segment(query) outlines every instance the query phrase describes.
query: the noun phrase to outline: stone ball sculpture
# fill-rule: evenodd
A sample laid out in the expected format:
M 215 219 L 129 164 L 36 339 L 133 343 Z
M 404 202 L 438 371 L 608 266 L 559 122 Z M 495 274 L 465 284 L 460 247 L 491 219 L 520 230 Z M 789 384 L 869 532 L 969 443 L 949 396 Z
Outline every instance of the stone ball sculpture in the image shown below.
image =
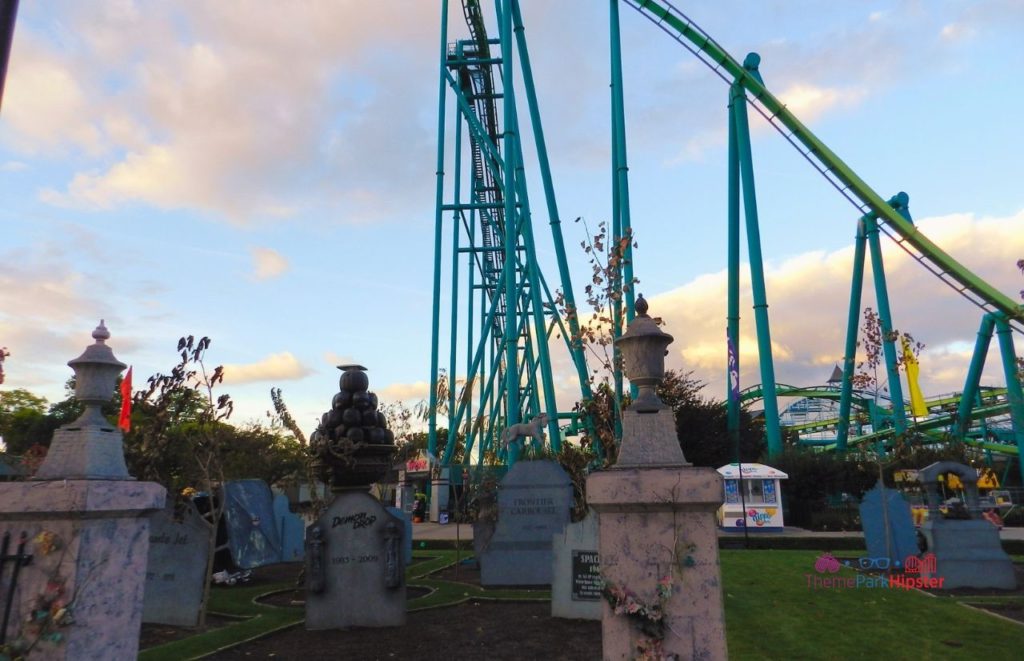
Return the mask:
M 378 397 L 368 390 L 369 382 L 365 367 L 357 365 L 340 365 L 342 372 L 339 381 L 340 391 L 332 397 L 331 408 L 322 415 L 320 424 L 310 437 L 310 450 L 314 457 L 314 467 L 320 479 L 330 483 L 332 490 L 361 489 L 382 478 L 390 468 L 394 449 L 394 435 L 387 427 L 386 417 L 378 408 Z

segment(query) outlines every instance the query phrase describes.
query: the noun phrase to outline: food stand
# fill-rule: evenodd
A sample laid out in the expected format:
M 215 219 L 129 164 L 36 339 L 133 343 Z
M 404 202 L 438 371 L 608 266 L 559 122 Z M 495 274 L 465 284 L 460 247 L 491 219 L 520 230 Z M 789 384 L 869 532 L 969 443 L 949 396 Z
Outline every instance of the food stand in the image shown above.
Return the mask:
M 742 531 L 745 525 L 750 532 L 779 532 L 784 529 L 780 482 L 789 476 L 776 468 L 757 463 L 742 463 L 742 481 L 739 464 L 733 463 L 716 469 L 724 477 L 724 502 L 718 513 L 720 527 L 725 530 Z

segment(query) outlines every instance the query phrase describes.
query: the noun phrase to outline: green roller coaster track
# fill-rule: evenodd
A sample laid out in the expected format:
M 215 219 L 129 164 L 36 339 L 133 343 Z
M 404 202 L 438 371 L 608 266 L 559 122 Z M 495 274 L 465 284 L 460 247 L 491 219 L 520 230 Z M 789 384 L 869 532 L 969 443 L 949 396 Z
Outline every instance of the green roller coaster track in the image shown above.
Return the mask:
M 740 208 L 745 214 L 762 384 L 728 399 L 730 432 L 737 433 L 740 404 L 753 399 L 763 399 L 769 456 L 781 451 L 777 397 L 820 397 L 840 400 L 840 416 L 824 425 L 837 427 L 835 450 L 888 438 L 912 429 L 925 435 L 946 427 L 976 446 L 1014 456 L 1024 449 L 1024 396 L 1017 374 L 1012 332 L 1024 329 L 1024 306 L 966 268 L 922 234 L 912 221 L 904 192 L 885 201 L 769 91 L 758 70 L 760 58 L 751 52 L 741 64 L 689 18 L 665 0 L 621 0 L 689 50 L 729 86 L 729 282 L 728 337 L 738 361 L 738 307 Z M 479 0 L 461 2 L 471 38 L 447 44 L 447 0 L 443 0 L 435 248 L 430 450 L 435 453 L 438 395 L 442 255 L 444 214 L 452 213 L 452 286 L 449 376 L 457 374 L 458 286 L 468 283 L 466 330 L 466 385 L 457 397 L 454 386 L 448 390 L 449 426 L 467 430 L 466 462 L 475 441 L 481 450 L 499 451 L 500 429 L 546 412 L 553 447 L 558 448 L 559 422 L 575 415 L 556 411 L 546 340 L 557 330 L 565 339 L 585 400 L 592 397 L 575 314 L 561 317 L 537 264 L 516 106 L 513 64 L 518 63 L 534 139 L 565 309 L 576 310 L 518 0 L 495 2 L 499 38 L 488 38 Z M 841 390 L 800 388 L 775 383 L 759 237 L 750 140 L 746 106 L 761 114 L 858 212 L 857 247 Z M 851 387 L 864 256 L 870 251 L 883 336 L 892 329 L 878 235 L 885 234 L 935 276 L 985 312 L 962 397 L 929 400 L 932 415 L 926 421 L 907 423 L 891 339 L 884 342 L 885 361 L 893 396 L 890 418 L 894 427 L 847 439 L 851 410 L 872 408 L 872 397 Z M 618 0 L 610 0 L 613 237 L 627 236 L 630 226 Z M 968 439 L 971 421 L 1008 413 L 1014 426 L 1014 446 Z M 997 333 L 1007 384 L 1006 389 L 981 391 L 978 381 L 993 332 Z M 445 196 L 445 95 L 456 98 L 454 190 Z M 623 287 L 625 301 L 614 311 L 613 338 L 632 317 L 632 292 Z M 441 463 L 451 461 L 455 434 L 450 434 Z M 460 280 L 458 260 L 466 254 L 468 275 Z M 632 282 L 632 270 L 619 275 L 618 283 Z M 460 189 L 462 179 L 469 180 L 468 194 Z M 616 374 L 616 393 L 621 393 L 621 375 Z M 468 149 L 461 144 L 464 130 L 469 139 Z M 467 151 L 469 176 L 462 166 Z
M 964 394 L 954 415 L 939 416 L 913 426 L 920 433 L 944 426 L 957 428 L 962 439 L 971 419 L 1010 412 L 1017 447 L 989 444 L 990 448 L 1006 454 L 1019 454 L 1024 448 L 1024 400 L 1015 368 L 1015 355 L 1009 330 L 1021 331 L 1024 307 L 963 266 L 922 234 L 911 221 L 905 193 L 885 201 L 817 137 L 767 89 L 757 69 L 760 58 L 751 53 L 741 65 L 694 22 L 669 3 L 652 0 L 623 0 L 701 59 L 714 72 L 731 86 L 730 160 L 730 280 L 729 339 L 736 344 L 738 312 L 735 306 L 738 259 L 738 182 L 742 182 L 744 206 L 753 206 L 754 198 L 744 103 L 732 105 L 732 98 L 742 98 L 753 107 L 860 212 L 861 218 L 858 249 L 862 269 L 864 243 L 870 244 L 884 332 L 891 330 L 877 232 L 883 231 L 929 271 L 986 312 Z M 763 286 L 757 237 L 756 207 L 747 210 L 751 250 L 756 315 L 763 312 L 765 318 L 757 320 L 763 382 L 767 389 L 764 397 L 769 453 L 774 454 L 781 450 L 774 397 L 788 393 L 774 383 L 764 294 L 756 289 Z M 1007 404 L 973 409 L 980 371 L 994 324 L 999 330 L 1000 345 L 1007 384 Z M 856 340 L 856 319 L 853 301 L 859 301 L 860 273 L 855 273 L 844 373 L 845 406 L 841 410 L 837 449 L 846 449 L 846 420 L 849 413 L 850 385 Z M 883 439 L 906 430 L 891 342 L 886 342 L 886 363 L 894 393 L 895 429 L 876 432 Z M 739 403 L 730 397 L 730 426 L 735 428 Z M 873 439 L 866 436 L 851 440 L 852 445 Z

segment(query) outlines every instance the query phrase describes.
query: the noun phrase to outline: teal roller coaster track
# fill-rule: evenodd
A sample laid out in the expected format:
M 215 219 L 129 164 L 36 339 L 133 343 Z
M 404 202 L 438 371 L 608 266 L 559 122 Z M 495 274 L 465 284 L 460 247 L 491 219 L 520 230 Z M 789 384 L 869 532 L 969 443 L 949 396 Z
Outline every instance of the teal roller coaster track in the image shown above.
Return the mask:
M 913 430 L 925 436 L 940 430 L 991 451 L 1017 456 L 1024 447 L 1024 405 L 1012 332 L 1024 330 L 1024 307 L 982 279 L 936 245 L 914 225 L 905 192 L 885 200 L 806 127 L 767 87 L 759 71 L 760 58 L 752 52 L 740 63 L 684 13 L 664 0 L 621 0 L 697 57 L 729 87 L 728 309 L 726 334 L 739 355 L 740 214 L 744 215 L 762 384 L 728 400 L 730 430 L 737 430 L 741 403 L 754 399 L 763 401 L 769 456 L 783 448 L 777 397 L 797 396 L 839 399 L 839 415 L 815 428 L 835 430 L 834 450 L 885 439 Z M 523 89 L 537 160 L 565 310 L 576 309 L 518 0 L 495 0 L 497 38 L 488 36 L 480 0 L 462 0 L 469 37 L 448 43 L 448 1 L 442 1 L 434 276 L 430 450 L 437 453 L 437 412 L 447 410 L 450 429 L 462 431 L 467 442 L 462 461 L 491 452 L 511 462 L 497 441 L 503 428 L 545 412 L 553 448 L 559 449 L 559 423 L 575 416 L 556 409 L 548 341 L 555 331 L 565 338 L 583 401 L 591 397 L 588 371 L 575 314 L 561 315 L 538 265 L 517 110 L 517 89 Z M 747 106 L 762 116 L 856 209 L 857 229 L 841 387 L 837 389 L 801 389 L 776 383 L 762 262 Z M 908 420 L 903 401 L 880 242 L 884 234 L 931 273 L 981 309 L 982 319 L 971 365 L 961 395 L 930 400 L 927 420 Z M 879 406 L 852 387 L 865 257 L 870 258 L 882 332 L 885 369 L 891 391 L 890 405 L 875 421 L 884 420 L 886 428 L 850 437 L 855 411 Z M 619 34 L 619 0 L 610 0 L 613 238 L 630 233 L 628 173 Z M 1006 388 L 983 390 L 978 383 L 993 333 L 998 337 Z M 1008 415 L 1013 431 L 1006 443 L 973 438 L 976 420 Z M 445 186 L 447 98 L 454 99 L 454 149 L 450 156 L 454 171 L 450 186 Z M 437 378 L 443 366 L 453 378 L 461 367 L 466 376 L 462 389 L 450 388 L 447 402 L 438 401 Z M 615 311 L 612 333 L 617 336 L 633 315 L 632 292 L 623 287 L 625 295 Z M 446 304 L 450 312 L 448 365 L 440 365 L 441 310 Z M 442 296 L 442 262 L 449 256 L 452 283 L 447 297 Z M 456 433 L 451 433 L 441 455 L 445 465 L 454 459 Z M 632 283 L 632 256 L 628 255 L 618 283 Z M 616 375 L 616 392 L 622 393 L 621 375 Z M 450 222 L 450 239 L 445 242 L 445 222 Z M 456 358 L 465 346 L 464 363 Z

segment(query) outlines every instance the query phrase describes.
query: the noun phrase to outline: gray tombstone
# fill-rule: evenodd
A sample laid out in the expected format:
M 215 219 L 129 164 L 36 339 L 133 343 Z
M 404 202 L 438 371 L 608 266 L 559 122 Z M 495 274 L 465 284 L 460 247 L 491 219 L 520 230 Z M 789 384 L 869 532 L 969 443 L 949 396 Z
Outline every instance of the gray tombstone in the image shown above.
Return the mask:
M 387 511 L 400 520 L 404 522 L 403 530 L 404 534 L 402 547 L 403 555 L 403 562 L 406 567 L 412 563 L 413 530 L 411 518 L 411 513 L 407 513 L 397 507 L 386 507 Z
M 406 616 L 406 590 L 402 552 L 404 529 L 403 522 L 388 512 L 376 499 L 361 491 L 340 492 L 323 515 L 307 531 L 306 554 L 306 628 L 310 630 L 341 629 L 355 626 L 384 627 L 405 625 Z
M 512 585 L 550 585 L 552 580 L 552 536 L 561 533 L 570 520 L 570 513 L 573 503 L 573 489 L 569 477 L 557 463 L 552 461 L 520 461 L 515 464 L 501 481 L 498 492 L 498 520 L 493 535 L 479 557 L 481 569 L 481 584 L 485 586 Z
M 597 517 L 591 512 L 581 522 L 568 524 L 562 533 L 553 535 L 553 577 L 551 591 L 552 616 L 562 618 L 600 620 L 602 612 L 602 591 L 598 546 Z
M 149 545 L 142 618 L 142 622 L 180 626 L 197 626 L 206 574 L 211 530 L 190 500 L 181 506 L 179 517 L 175 516 L 174 505 L 149 515 Z
M 304 535 L 306 526 L 301 517 L 291 511 L 289 497 L 283 493 L 279 493 L 274 496 L 273 508 L 279 539 L 279 547 L 281 551 L 281 562 L 294 562 L 301 561 L 304 556 Z
M 883 487 L 879 482 L 864 495 L 859 508 L 868 556 L 872 558 L 889 558 L 892 567 L 897 568 L 902 566 L 908 557 L 918 555 L 919 551 L 917 544 L 915 531 L 909 505 L 897 490 Z
M 227 533 L 227 539 L 232 558 L 238 567 L 248 569 L 281 562 L 282 556 L 273 508 L 273 498 L 269 487 L 264 481 L 256 479 L 226 481 L 221 491 L 224 510 L 223 516 Z
M 1016 589 L 1016 580 L 1012 561 L 1002 548 L 997 528 L 982 518 L 977 488 L 977 470 L 962 464 L 946 461 L 933 464 L 919 471 L 918 477 L 924 486 L 928 499 L 928 518 L 921 528 L 930 552 L 935 555 L 935 571 L 921 571 L 922 577 L 942 579 L 941 588 L 948 589 L 960 587 Z M 946 473 L 955 473 L 965 486 L 967 501 L 966 519 L 945 518 L 941 513 L 938 477 Z

